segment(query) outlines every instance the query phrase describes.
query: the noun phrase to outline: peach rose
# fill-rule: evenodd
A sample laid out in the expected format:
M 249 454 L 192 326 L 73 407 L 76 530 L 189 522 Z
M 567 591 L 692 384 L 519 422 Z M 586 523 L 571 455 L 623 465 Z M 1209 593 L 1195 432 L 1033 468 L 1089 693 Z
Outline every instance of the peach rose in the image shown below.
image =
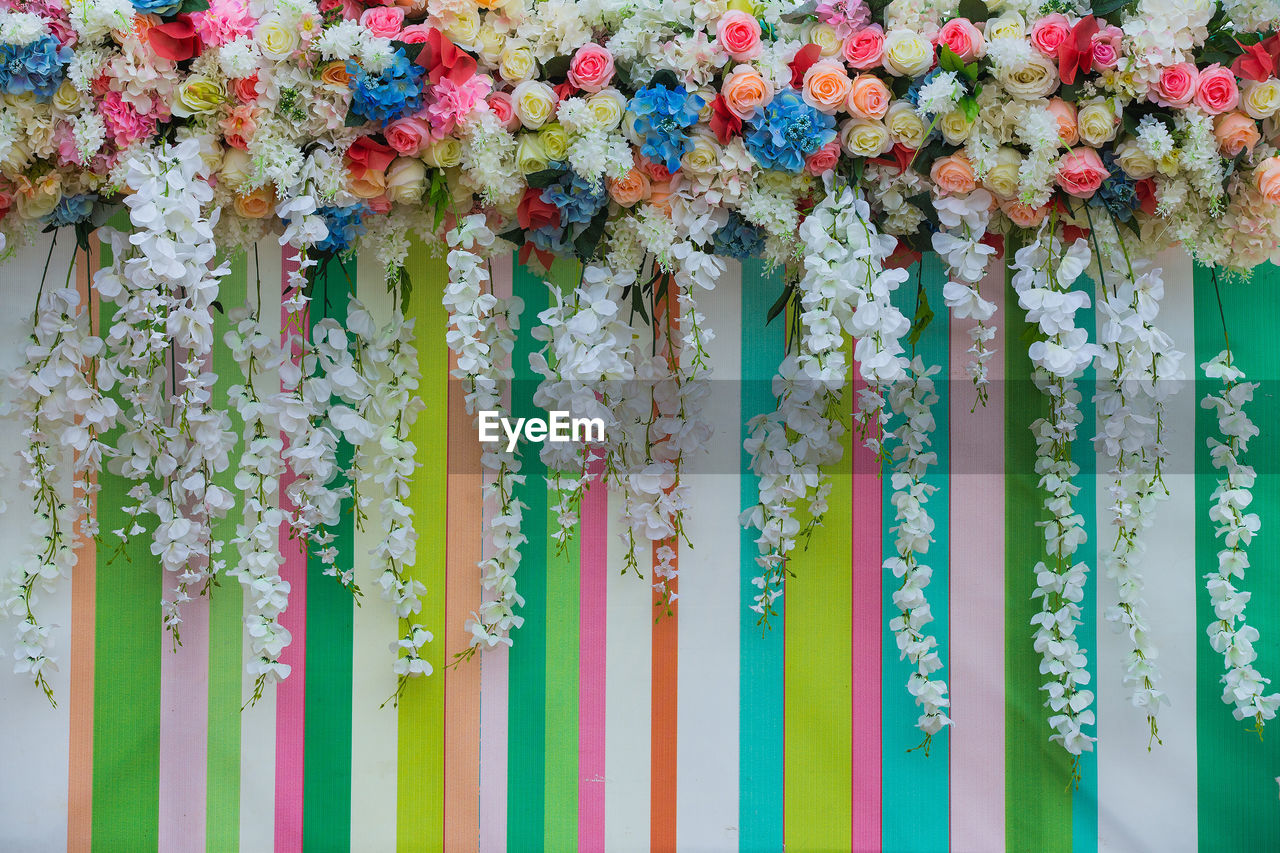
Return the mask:
M 348 164 L 348 188 L 352 195 L 365 200 L 373 199 L 383 195 L 386 189 L 386 172 L 354 164 Z
M 819 176 L 834 170 L 838 162 L 841 152 L 841 142 L 837 139 L 828 143 L 809 156 L 804 168 L 810 175 Z
M 1090 198 L 1100 187 L 1104 179 L 1110 175 L 1096 150 L 1089 148 L 1079 148 L 1063 155 L 1059 160 L 1057 172 L 1057 183 L 1065 192 L 1074 197 L 1085 199 Z
M 255 72 L 251 77 L 239 78 L 234 81 L 233 88 L 238 100 L 245 103 L 252 103 L 259 97 L 258 76 Z M 345 63 L 336 62 L 330 64 L 341 67 L 342 75 L 341 88 L 346 89 L 349 84 L 349 77 L 345 70 Z
M 1218 116 L 1214 123 L 1214 133 L 1220 149 L 1225 156 L 1234 158 L 1244 150 L 1251 152 L 1261 137 L 1255 120 L 1241 112 L 1235 111 Z
M 851 91 L 851 82 L 841 66 L 836 62 L 829 60 L 821 60 L 813 64 L 804 74 L 802 96 L 806 103 L 818 110 L 829 115 L 835 114 L 845 103 Z
M 1037 50 L 1047 57 L 1051 57 L 1056 59 L 1059 46 L 1067 39 L 1071 29 L 1068 19 L 1062 13 L 1052 13 L 1037 20 L 1031 30 L 1030 39 Z
M 660 182 L 652 182 L 651 191 L 647 199 L 649 204 L 660 209 L 669 216 L 671 212 L 672 203 L 677 195 L 683 180 L 681 174 L 676 174 L 666 181 Z
M 384 131 L 387 144 L 399 154 L 409 156 L 416 155 L 431 142 L 431 129 L 429 123 L 423 119 L 412 117 L 404 117 L 396 120 L 387 125 Z
M 949 21 L 939 30 L 934 39 L 936 45 L 945 45 L 965 63 L 985 55 L 985 40 L 974 24 L 965 18 L 956 18 Z
M 728 107 L 733 113 L 744 120 L 752 117 L 758 107 L 764 106 L 772 100 L 774 93 L 771 85 L 753 66 L 743 64 L 736 67 L 724 80 L 721 92 Z
M 730 10 L 721 17 L 717 26 L 717 40 L 731 57 L 740 61 L 749 61 L 760 56 L 763 50 L 761 42 L 761 28 L 759 22 L 750 14 L 737 10 Z
M 273 184 L 269 184 L 253 190 L 245 194 L 237 194 L 233 200 L 233 209 L 238 216 L 248 219 L 262 219 L 274 211 L 276 203 L 276 196 Z
M 360 25 L 376 36 L 393 40 L 399 36 L 405 17 L 405 10 L 394 6 L 378 6 L 365 9 L 360 16 Z
M 1262 161 L 1255 171 L 1255 179 L 1259 190 L 1266 199 L 1273 203 L 1280 204 L 1280 157 L 1274 156 Z
M 606 180 L 606 186 L 611 199 L 623 207 L 631 207 L 650 196 L 651 192 L 651 187 L 649 179 L 642 171 L 633 167 L 623 178 Z
M 1160 106 L 1171 107 L 1184 107 L 1189 104 L 1196 93 L 1196 84 L 1200 74 L 1193 63 L 1183 62 L 1163 68 L 1159 80 L 1152 84 L 1148 92 L 1148 98 Z
M 883 119 L 887 113 L 892 99 L 891 92 L 882 80 L 872 74 L 859 74 L 852 82 L 846 106 L 849 113 L 855 117 L 870 119 Z
M 1034 208 L 1024 203 L 1012 200 L 1003 200 L 999 202 L 1000 208 L 1016 227 L 1029 228 L 1037 227 L 1044 219 L 1048 212 L 1049 206 L 1045 205 L 1038 208 Z
M 1063 145 L 1069 147 L 1074 145 L 1078 142 L 1077 108 L 1074 104 L 1065 102 L 1062 98 L 1055 97 L 1050 100 L 1046 106 L 1057 122 L 1059 130 L 1059 135 Z
M 520 118 L 516 115 L 509 92 L 494 92 L 487 99 L 488 105 L 506 129 L 513 132 L 520 127 Z
M 843 55 L 850 67 L 860 70 L 870 69 L 880 65 L 884 47 L 884 31 L 880 25 L 871 25 L 851 33 L 845 40 L 843 46 Z
M 669 180 L 673 173 L 665 167 L 662 163 L 652 161 L 642 155 L 637 157 L 637 167 L 642 171 L 654 182 L 664 182 Z
M 567 76 L 570 83 L 587 92 L 596 93 L 608 86 L 615 73 L 614 59 L 608 49 L 593 43 L 589 43 L 579 47 L 571 60 Z
M 947 155 L 934 161 L 930 170 L 930 178 L 936 187 L 945 195 L 962 195 L 973 191 L 977 185 L 971 162 L 962 154 Z
M 1196 105 L 1211 115 L 1218 115 L 1234 109 L 1239 104 L 1240 94 L 1234 73 L 1229 69 L 1215 63 L 1200 71 L 1194 98 Z

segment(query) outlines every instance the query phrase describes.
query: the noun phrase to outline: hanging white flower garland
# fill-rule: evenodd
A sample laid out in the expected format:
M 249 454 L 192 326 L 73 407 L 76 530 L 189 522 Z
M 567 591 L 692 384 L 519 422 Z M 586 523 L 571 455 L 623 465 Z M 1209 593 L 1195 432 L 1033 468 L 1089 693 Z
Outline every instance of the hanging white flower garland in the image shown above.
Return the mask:
M 986 189 L 978 189 L 964 196 L 944 196 L 933 202 L 942 228 L 932 236 L 932 246 L 947 265 L 951 280 L 942 286 L 944 302 L 955 318 L 975 320 L 975 324 L 969 332 L 972 343 L 969 352 L 972 358 L 966 368 L 976 388 L 978 404 L 985 404 L 988 392 L 988 363 L 993 353 L 988 344 L 995 337 L 996 328 L 988 323 L 996 312 L 996 305 L 981 296 L 979 287 L 991 259 L 996 253 L 995 247 L 982 242 L 990 222 L 993 197 Z

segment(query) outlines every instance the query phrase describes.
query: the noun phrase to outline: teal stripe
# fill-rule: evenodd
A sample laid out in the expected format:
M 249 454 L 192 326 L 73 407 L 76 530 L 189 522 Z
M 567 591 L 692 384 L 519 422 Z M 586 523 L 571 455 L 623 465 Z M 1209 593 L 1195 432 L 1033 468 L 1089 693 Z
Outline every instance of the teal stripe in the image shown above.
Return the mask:
M 516 498 L 524 504 L 522 530 L 528 539 L 521 549 L 518 588 L 526 603 L 519 611 L 525 622 L 513 634 L 509 663 L 508 808 L 507 840 L 509 850 L 531 851 L 544 849 L 545 777 L 545 706 L 547 577 L 547 514 L 546 469 L 534 444 L 522 446 L 521 471 L 526 480 L 515 488 Z M 523 299 L 524 309 L 513 355 L 514 378 L 511 407 L 515 417 L 529 417 L 538 412 L 532 400 L 538 381 L 529 364 L 529 356 L 542 346 L 528 332 L 538 323 L 537 315 L 549 306 L 547 285 L 523 265 L 516 264 L 513 275 L 514 295 Z
M 308 555 L 306 602 L 307 629 L 306 652 L 303 844 L 306 851 L 341 851 L 350 849 L 351 774 L 353 595 L 337 578 L 325 576 L 318 556 L 313 552 Z M 335 258 L 318 280 L 311 313 L 312 325 L 326 316 L 345 324 L 350 291 L 355 291 L 355 263 L 340 266 Z M 339 572 L 350 569 L 355 558 L 352 500 L 342 501 L 341 519 L 333 531 L 339 554 L 336 565 Z M 337 466 L 343 472 L 351 465 L 352 447 L 340 440 L 337 451 Z M 348 482 L 341 474 L 330 487 L 337 488 Z
M 1280 818 L 1275 777 L 1280 774 L 1280 718 L 1266 724 L 1264 740 L 1252 731 L 1253 721 L 1235 721 L 1231 707 L 1222 702 L 1223 658 L 1211 648 L 1205 629 L 1215 619 L 1203 576 L 1217 567 L 1217 549 L 1222 545 L 1208 516 L 1217 476 L 1207 457 L 1206 439 L 1219 436 L 1215 414 L 1196 406 L 1196 503 L 1197 671 L 1196 712 L 1199 848 L 1203 853 L 1280 850 Z M 1280 270 L 1269 265 L 1258 269 L 1249 282 L 1223 281 L 1219 287 L 1234 359 L 1250 381 L 1264 382 L 1245 411 L 1262 432 L 1252 439 L 1243 461 L 1258 470 L 1250 511 L 1260 514 L 1261 529 L 1248 548 L 1251 564 L 1241 588 L 1253 593 L 1246 610 L 1246 622 L 1260 631 L 1255 665 L 1275 691 L 1280 685 L 1280 573 L 1274 569 L 1280 559 L 1280 477 L 1276 477 L 1275 460 L 1280 459 L 1280 397 L 1275 393 L 1280 374 L 1280 354 L 1275 345 L 1275 330 L 1280 323 L 1280 304 L 1274 295 L 1280 282 Z M 1220 380 L 1207 381 L 1198 367 L 1224 349 L 1222 326 L 1212 279 L 1206 270 L 1197 268 L 1195 279 L 1195 357 L 1186 369 L 1194 372 L 1197 400 L 1223 389 Z
M 781 850 L 783 843 L 783 667 L 785 599 L 779 599 L 774 606 L 778 612 L 768 630 L 758 625 L 749 607 L 757 591 L 751 580 L 758 575 L 756 530 L 744 528 L 741 534 L 741 592 L 743 615 L 740 625 L 740 759 L 739 816 L 740 850 L 747 851 Z M 747 423 L 753 416 L 774 410 L 776 403 L 770 386 L 783 355 L 785 322 L 781 316 L 768 326 L 764 318 L 784 287 L 780 271 L 766 272 L 760 260 L 743 261 L 741 313 L 742 375 L 741 409 L 742 439 L 749 437 Z M 744 509 L 758 503 L 758 478 L 750 470 L 751 457 L 743 450 L 739 498 Z
M 949 849 L 949 734 L 934 736 L 928 757 L 918 748 L 923 736 L 914 725 L 921 711 L 906 686 L 915 667 L 901 657 L 888 621 L 901 614 L 891 599 L 900 582 L 886 569 L 883 579 L 882 721 L 882 790 L 887 794 L 882 801 L 882 840 L 884 849 L 924 853 Z M 926 507 L 935 524 L 934 542 L 920 561 L 934 570 L 926 593 L 934 619 L 926 628 L 940 640 L 944 679 L 949 675 L 949 490 L 947 485 L 949 465 L 949 329 L 941 290 L 947 279 L 936 255 L 929 254 L 922 266 L 925 295 L 937 315 L 922 333 L 915 350 L 926 366 L 942 368 L 933 378 L 939 399 L 932 407 L 936 426 L 931 438 L 938 460 L 925 481 L 937 487 Z M 896 516 L 892 506 L 891 464 L 886 463 L 883 476 L 882 553 L 886 558 L 896 555 Z M 911 278 L 894 293 L 894 304 L 910 318 L 915 315 L 920 264 L 911 268 Z M 909 791 L 911 796 L 897 795 Z

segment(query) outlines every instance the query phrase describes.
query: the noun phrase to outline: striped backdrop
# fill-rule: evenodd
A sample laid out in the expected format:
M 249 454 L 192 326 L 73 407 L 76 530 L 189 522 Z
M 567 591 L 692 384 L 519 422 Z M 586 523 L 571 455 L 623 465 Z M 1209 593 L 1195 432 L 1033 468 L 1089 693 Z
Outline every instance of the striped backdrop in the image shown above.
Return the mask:
M 1160 507 L 1143 565 L 1169 705 L 1159 715 L 1163 744 L 1149 750 L 1146 725 L 1121 688 L 1123 640 L 1100 618 L 1112 594 L 1109 581 L 1090 575 L 1082 633 L 1098 698 L 1099 750 L 1084 757 L 1080 787 L 1070 789 L 1064 753 L 1049 744 L 1029 621 L 1040 517 L 1028 425 L 1044 408 L 1028 381 L 1024 317 L 998 274 L 983 286 L 1002 305 L 990 404 L 976 410 L 964 372 L 968 321 L 934 320 L 916 350 L 957 381 L 940 383 L 937 416 L 932 600 L 956 725 L 923 754 L 905 684 L 909 670 L 887 630 L 894 580 L 880 566 L 893 547 L 888 485 L 873 456 L 854 446 L 831 472 L 835 484 L 825 524 L 793 560 L 780 618 L 763 631 L 748 612 L 755 545 L 735 519 L 757 490 L 741 446 L 746 420 L 772 406 L 768 381 L 784 349 L 784 324 L 763 322 L 781 284 L 756 264 L 734 265 L 702 305 L 717 336 L 708 346 L 719 378 L 716 388 L 716 438 L 689 467 L 691 546 L 679 545 L 679 597 L 671 616 L 655 619 L 654 592 L 644 580 L 623 574 L 617 496 L 593 486 L 569 548 L 556 547 L 543 467 L 525 455 L 526 546 L 518 579 L 526 602 L 514 647 L 446 668 L 467 642 L 464 621 L 480 602 L 477 562 L 485 553 L 477 442 L 449 373 L 442 263 L 416 246 L 409 262 L 426 408 L 413 430 L 420 464 L 411 499 L 420 536 L 413 573 L 424 585 L 433 677 L 414 680 L 395 708 L 389 648 L 398 631 L 367 564 L 379 519 L 358 530 L 347 515 L 336 536 L 368 597 L 361 607 L 286 539 L 291 677 L 250 708 L 243 661 L 241 588 L 228 579 L 188 607 L 179 650 L 161 632 L 158 606 L 166 584 L 145 541 L 82 543 L 75 577 L 40 605 L 57 638 L 56 710 L 19 677 L 0 677 L 0 849 L 19 851 L 630 851 L 635 850 L 1144 851 L 1260 851 L 1280 849 L 1280 726 L 1262 742 L 1220 702 L 1220 666 L 1203 633 L 1211 611 L 1199 578 L 1216 558 L 1207 510 L 1214 479 L 1201 451 L 1214 423 L 1198 406 L 1203 380 L 1174 397 L 1168 431 L 1172 498 Z M 1252 549 L 1250 622 L 1261 630 L 1260 669 L 1280 674 L 1280 480 L 1265 460 L 1280 458 L 1276 272 L 1223 286 L 1223 308 L 1239 365 L 1266 383 L 1250 413 L 1264 430 L 1249 452 L 1263 472 L 1255 493 L 1264 526 Z M 1210 281 L 1171 255 L 1163 322 L 1198 365 L 1221 349 L 1222 328 Z M 10 309 L 0 316 L 0 369 L 15 365 L 48 244 L 26 250 L 4 268 Z M 350 290 L 385 318 L 392 307 L 377 266 L 363 260 L 327 271 L 312 319 L 343 316 Z M 261 298 L 262 316 L 276 321 L 282 252 L 267 243 L 235 259 L 222 304 Z M 1075 447 L 1091 548 L 1111 542 L 1106 490 L 1085 437 Z M 495 284 L 524 298 L 524 329 L 548 303 L 548 286 L 509 259 L 495 264 Z M 6 479 L 0 537 L 14 549 L 26 540 L 25 500 Z M 120 525 L 126 483 L 104 471 L 97 507 L 105 532 Z M 943 276 L 933 261 L 919 271 L 929 303 L 940 309 Z M 73 249 L 66 238 L 55 247 L 50 277 L 61 282 Z M 223 393 L 236 369 L 221 347 L 214 358 Z M 526 334 L 516 350 L 518 376 L 530 380 Z M 573 286 L 575 269 L 554 268 L 550 287 Z M 904 311 L 915 312 L 915 276 L 900 294 Z M 532 406 L 528 382 L 517 386 L 516 410 Z M 2 430 L 0 447 L 7 459 L 18 437 Z M 84 256 L 75 275 L 84 290 L 91 258 Z

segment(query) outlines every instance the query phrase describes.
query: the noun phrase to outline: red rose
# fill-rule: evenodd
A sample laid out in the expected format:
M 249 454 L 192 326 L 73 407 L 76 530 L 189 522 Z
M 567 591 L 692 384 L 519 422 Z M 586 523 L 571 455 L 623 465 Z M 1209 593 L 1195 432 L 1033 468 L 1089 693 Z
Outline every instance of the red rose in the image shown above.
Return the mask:
M 189 14 L 181 14 L 168 22 L 153 26 L 147 34 L 148 41 L 156 56 L 176 62 L 188 60 L 199 54 L 201 49 L 201 44 Z
M 368 136 L 358 138 L 348 150 L 346 155 L 349 166 L 358 167 L 362 170 L 372 170 L 376 172 L 384 172 L 396 157 L 396 151 L 388 146 L 377 142 Z
M 535 230 L 548 226 L 558 227 L 560 223 L 560 212 L 556 206 L 542 199 L 542 189 L 527 188 L 517 208 L 517 220 L 521 228 L 527 230 Z
M 459 48 L 437 29 L 432 28 L 428 33 L 425 45 L 416 59 L 417 64 L 427 69 L 429 82 L 433 85 L 446 77 L 459 85 L 466 83 L 476 73 L 477 65 L 475 58 Z
M 743 124 L 742 119 L 728 107 L 723 96 L 718 94 L 712 103 L 712 115 L 709 123 L 719 142 L 723 145 L 727 145 L 731 139 L 741 135 Z
M 1270 78 L 1273 74 L 1275 63 L 1272 56 L 1265 46 L 1261 43 L 1246 46 L 1236 42 L 1244 50 L 1244 54 L 1236 59 L 1232 64 L 1231 69 L 1234 74 L 1240 78 L 1257 82 L 1262 82 Z

